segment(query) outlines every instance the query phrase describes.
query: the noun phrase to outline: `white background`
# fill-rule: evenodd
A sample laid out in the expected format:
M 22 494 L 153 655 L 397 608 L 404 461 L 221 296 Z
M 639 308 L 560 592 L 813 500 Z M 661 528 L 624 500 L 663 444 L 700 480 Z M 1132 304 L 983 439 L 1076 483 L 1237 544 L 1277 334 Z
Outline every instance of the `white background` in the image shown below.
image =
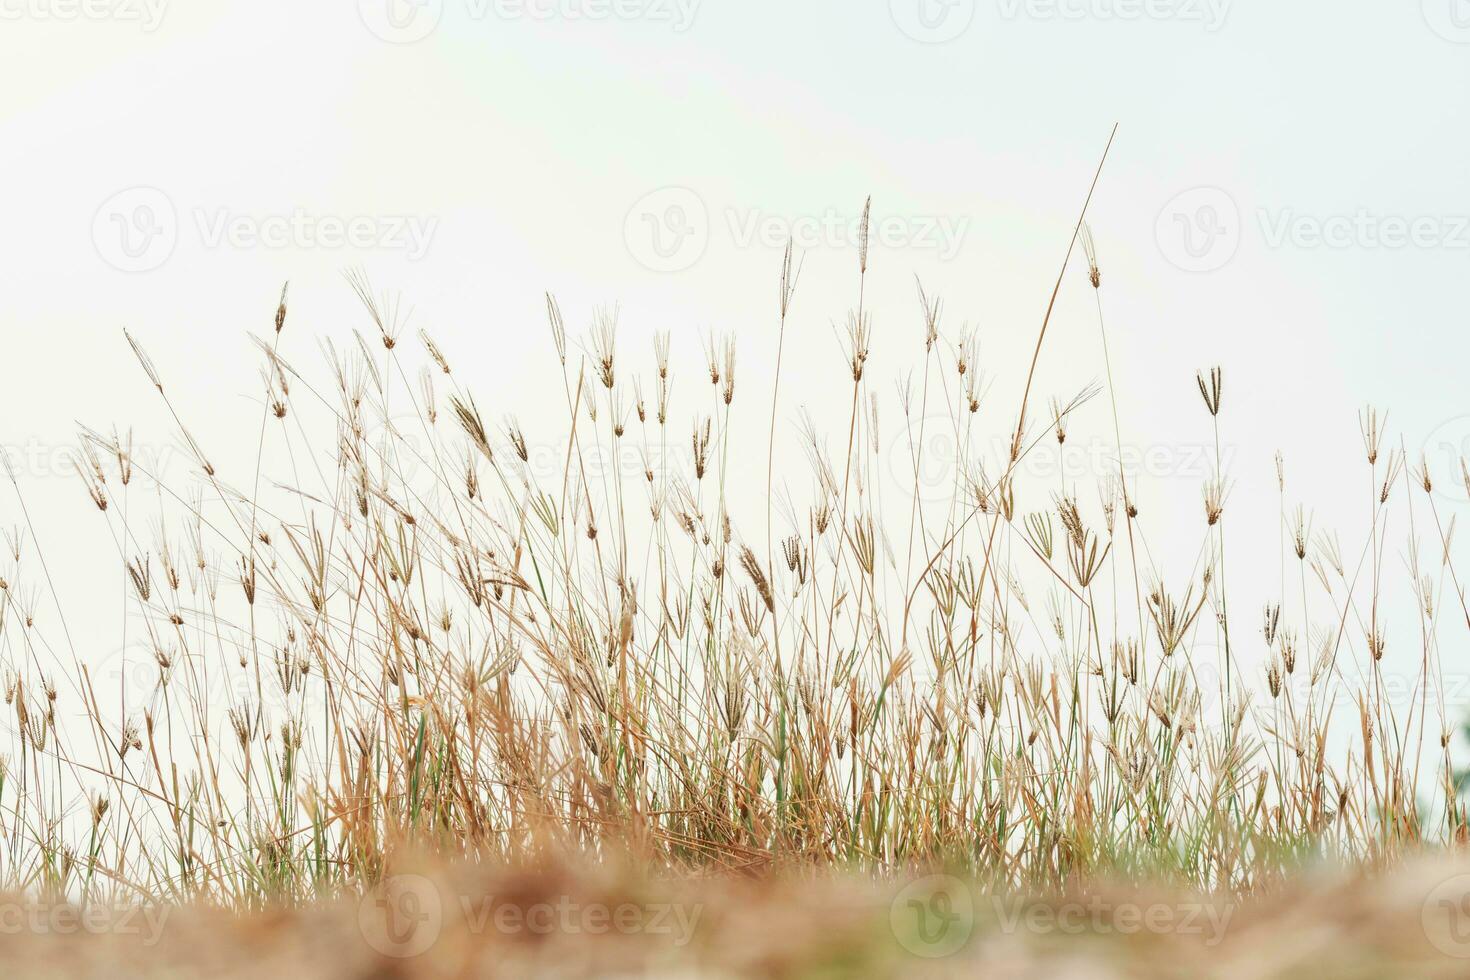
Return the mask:
M 0 426 L 68 616 L 122 590 L 115 545 L 63 461 L 77 424 L 133 426 L 139 444 L 176 447 L 173 427 L 122 339 L 125 326 L 147 346 L 193 430 L 230 481 L 246 484 L 259 417 L 258 361 L 245 332 L 268 333 L 281 283 L 292 281 L 285 356 L 326 380 L 316 338 L 370 328 L 340 273 L 361 264 L 379 287 L 401 293 L 411 328 L 429 328 L 490 416 L 516 410 L 532 439 L 557 437 L 562 411 L 541 292 L 554 291 L 577 332 L 600 304 L 621 306 L 623 356 L 647 375 L 653 331 L 671 331 L 677 368 L 693 395 L 708 334 L 737 333 L 744 447 L 761 450 L 771 375 L 779 245 L 742 237 L 751 224 L 806 233 L 831 216 L 853 223 L 870 193 L 876 222 L 896 221 L 896 237 L 874 243 L 867 300 L 876 325 L 871 371 L 889 407 L 893 381 L 921 361 L 914 275 L 946 300 L 945 336 L 978 330 L 994 432 L 1012 426 L 1019 382 L 1079 205 L 1113 122 L 1122 125 L 1093 207 L 1126 443 L 1172 451 L 1210 441 L 1194 370 L 1224 365 L 1233 576 L 1246 623 L 1279 592 L 1274 452 L 1286 453 L 1289 504 L 1305 501 L 1354 562 L 1365 539 L 1369 497 L 1356 413 L 1365 402 L 1390 410 L 1388 442 L 1431 453 L 1446 514 L 1462 510 L 1449 463 L 1470 432 L 1461 374 L 1470 357 L 1467 312 L 1470 5 L 1460 0 L 1409 2 L 1086 0 L 1058 4 L 956 0 L 709 0 L 683 8 L 659 2 L 513 4 L 176 0 L 168 4 L 0 0 L 0 350 Z M 849 389 L 836 335 L 856 295 L 856 251 L 842 234 L 810 238 L 789 339 L 784 422 L 806 404 L 836 433 Z M 1102 375 L 1090 289 L 1079 261 L 1070 271 L 1043 359 L 1038 397 L 1065 396 Z M 1154 482 L 1142 503 L 1164 570 L 1180 581 L 1192 569 L 1203 530 L 1197 472 Z M 276 243 L 210 235 L 219 222 L 268 231 L 295 215 L 309 227 L 364 218 L 375 243 L 347 247 L 295 229 Z M 793 498 L 807 497 L 806 463 L 789 436 L 779 445 Z M 1112 438 L 1102 400 L 1073 423 L 1074 441 Z M 421 255 L 390 234 L 398 218 L 432 230 Z M 1400 576 L 1409 528 L 1392 527 L 1385 570 Z M 1390 649 L 1418 646 L 1413 614 L 1399 613 Z M 661 257 L 650 235 L 694 233 L 687 250 Z M 22 522 L 8 487 L 0 501 L 6 523 Z M 931 224 L 964 231 L 936 249 Z M 1416 242 L 1383 241 L 1414 222 Z

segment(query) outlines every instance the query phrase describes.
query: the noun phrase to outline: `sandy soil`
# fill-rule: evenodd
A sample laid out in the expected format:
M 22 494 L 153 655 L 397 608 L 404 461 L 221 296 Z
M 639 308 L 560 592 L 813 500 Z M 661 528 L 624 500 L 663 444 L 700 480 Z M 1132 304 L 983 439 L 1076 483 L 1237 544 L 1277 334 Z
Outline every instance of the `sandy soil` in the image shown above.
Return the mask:
M 985 894 L 943 875 L 888 886 L 841 878 L 648 882 L 608 871 L 487 873 L 468 869 L 400 874 L 367 898 L 240 915 L 202 908 L 82 910 L 0 898 L 0 977 L 184 978 L 401 978 L 654 976 L 659 977 L 1224 977 L 1470 977 L 1470 866 L 1426 861 L 1376 879 L 1326 872 L 1305 875 L 1269 897 L 1235 903 L 1163 890 L 1103 887 L 1029 900 Z

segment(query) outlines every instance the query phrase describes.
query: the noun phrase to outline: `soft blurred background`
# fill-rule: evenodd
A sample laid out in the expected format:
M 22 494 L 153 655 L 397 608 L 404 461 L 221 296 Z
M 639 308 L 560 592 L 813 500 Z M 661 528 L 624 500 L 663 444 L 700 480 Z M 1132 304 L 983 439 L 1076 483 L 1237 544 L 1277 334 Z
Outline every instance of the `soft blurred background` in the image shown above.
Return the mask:
M 1027 359 L 1083 197 L 1114 122 L 1122 124 L 1092 207 L 1124 440 L 1145 466 L 1139 501 L 1160 570 L 1182 582 L 1198 563 L 1212 432 L 1194 383 L 1196 369 L 1223 365 L 1231 575 L 1240 629 L 1256 630 L 1260 606 L 1282 596 L 1276 451 L 1284 453 L 1287 508 L 1306 503 L 1317 530 L 1339 529 L 1350 575 L 1365 546 L 1371 499 L 1356 413 L 1367 403 L 1389 412 L 1385 443 L 1430 460 L 1443 518 L 1465 512 L 1457 460 L 1470 435 L 1459 370 L 1470 358 L 1464 279 L 1470 248 L 1470 3 L 1460 0 L 1375 4 L 1253 0 L 807 0 L 341 0 L 308 4 L 283 0 L 0 0 L 1 432 L 53 581 L 85 659 L 107 656 L 125 586 L 116 547 L 69 469 L 77 425 L 134 427 L 135 447 L 176 480 L 189 474 L 171 422 L 123 340 L 125 326 L 147 347 L 195 435 L 232 483 L 249 486 L 260 413 L 259 358 L 246 333 L 268 334 L 282 282 L 291 281 L 286 359 L 327 381 L 317 339 L 370 328 L 341 272 L 360 265 L 378 288 L 399 295 L 408 330 L 429 329 L 490 418 L 515 410 L 532 440 L 558 446 L 565 432 L 542 291 L 555 292 L 575 332 L 601 307 L 620 309 L 620 357 L 646 374 L 655 330 L 673 334 L 678 418 L 706 403 L 699 378 L 709 337 L 736 334 L 739 348 L 737 450 L 763 450 L 773 363 L 779 259 L 790 235 L 804 264 L 789 333 L 779 441 L 781 496 L 805 501 L 811 481 L 793 424 L 804 407 L 840 443 L 849 387 L 839 336 L 859 284 L 855 226 L 870 194 L 875 228 L 865 302 L 876 322 L 871 362 L 899 472 L 908 460 L 893 385 L 923 360 L 915 277 L 945 301 L 944 337 L 975 331 L 989 387 L 982 416 L 998 451 L 1013 421 Z M 1064 284 L 1037 380 L 1038 404 L 1104 379 L 1092 294 L 1079 253 Z M 1111 471 L 1112 427 L 1105 399 L 1091 402 L 1071 424 L 1072 479 L 1095 511 L 1094 481 Z M 1418 622 L 1402 594 L 1387 611 L 1391 663 L 1408 678 L 1418 666 Z M 1438 538 L 1427 524 L 1388 528 L 1384 564 L 1397 578 L 1415 537 L 1433 570 Z M 1039 455 L 1030 507 L 1044 507 L 1059 478 Z M 26 523 L 5 486 L 4 523 Z

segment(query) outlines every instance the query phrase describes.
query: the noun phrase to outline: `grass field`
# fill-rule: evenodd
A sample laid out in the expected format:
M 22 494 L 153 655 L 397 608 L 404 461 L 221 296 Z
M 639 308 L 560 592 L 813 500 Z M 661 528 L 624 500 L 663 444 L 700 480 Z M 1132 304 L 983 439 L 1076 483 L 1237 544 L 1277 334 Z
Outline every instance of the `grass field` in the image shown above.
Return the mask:
M 1365 526 L 1342 537 L 1314 526 L 1278 468 L 1284 594 L 1263 609 L 1231 605 L 1229 478 L 1218 450 L 1233 398 L 1228 374 L 1208 367 L 1197 376 L 1200 428 L 1217 452 L 1199 495 L 1195 567 L 1164 569 L 1123 464 L 1087 487 L 1024 478 L 1023 461 L 1089 412 L 1125 443 L 1107 356 L 1106 281 L 1090 233 L 1080 220 L 1056 285 L 1096 295 L 1097 385 L 1045 400 L 1033 387 L 1052 321 L 1048 304 L 1030 364 L 983 366 L 1023 380 L 1019 405 L 988 397 L 973 335 L 956 330 L 921 285 L 907 331 L 874 344 L 866 237 L 853 259 L 854 295 L 833 365 L 847 391 L 836 433 L 792 420 L 780 364 L 802 270 L 789 249 L 772 288 L 772 321 L 748 350 L 711 337 L 697 366 L 662 334 L 647 351 L 620 348 L 616 313 L 600 312 L 580 342 L 547 296 L 547 351 L 561 384 L 518 421 L 426 334 L 406 331 L 395 300 L 352 273 L 369 329 L 327 349 L 327 371 L 305 368 L 285 294 L 262 318 L 259 442 L 237 448 L 202 445 L 141 333 L 127 339 L 188 452 L 185 480 L 150 472 L 117 431 L 83 430 L 77 451 L 78 503 L 127 582 L 131 661 L 105 678 L 52 611 L 52 575 L 19 507 L 0 593 L 8 747 L 0 774 L 0 887 L 14 891 L 4 956 L 70 960 L 79 972 L 277 974 L 305 963 L 323 975 L 456 975 L 489 957 L 501 972 L 808 975 L 990 972 L 994 975 L 1459 976 L 1465 888 L 1451 857 L 1467 833 L 1452 750 L 1459 720 L 1443 696 L 1440 642 L 1458 650 L 1470 620 L 1434 482 L 1467 479 L 1405 456 L 1373 409 L 1361 414 L 1362 452 L 1342 480 L 1363 495 Z M 1406 692 L 1385 683 L 1386 605 L 1415 611 L 1393 642 L 1414 647 Z M 921 488 L 927 427 L 944 427 L 960 450 L 949 486 Z M 908 490 L 886 488 L 879 418 L 899 420 Z M 497 894 L 521 917 L 542 906 L 551 928 L 486 926 Z M 812 494 L 788 500 L 792 460 L 775 449 L 795 429 Z M 745 358 L 775 361 L 775 390 L 747 390 L 737 369 Z M 765 445 L 731 445 L 739 412 L 769 424 Z M 98 916 L 95 938 L 54 924 L 63 905 Z M 1390 518 L 1415 534 L 1406 553 L 1386 540 Z

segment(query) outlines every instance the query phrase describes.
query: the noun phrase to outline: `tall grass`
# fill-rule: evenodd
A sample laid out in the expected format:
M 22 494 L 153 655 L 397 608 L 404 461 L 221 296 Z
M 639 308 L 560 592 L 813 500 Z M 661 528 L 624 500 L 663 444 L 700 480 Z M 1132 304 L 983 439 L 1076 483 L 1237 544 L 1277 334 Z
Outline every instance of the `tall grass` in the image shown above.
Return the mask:
M 1031 391 L 1059 290 L 1092 288 L 1105 352 L 1104 277 L 1090 232 L 1079 222 L 1038 335 L 1019 407 L 986 400 L 972 338 L 951 331 L 940 301 L 919 287 L 914 330 L 882 346 L 913 356 L 898 398 L 906 492 L 883 500 L 879 413 L 899 367 L 872 361 L 866 233 L 839 365 L 850 391 L 835 453 L 810 421 L 799 429 L 815 490 L 773 517 L 776 438 L 793 424 L 779 386 L 781 348 L 799 292 L 799 256 L 783 255 L 772 331 L 777 389 L 745 391 L 733 341 L 711 342 L 692 378 L 663 334 L 648 352 L 621 349 L 615 312 L 597 313 L 585 345 L 570 336 L 557 301 L 547 296 L 548 356 L 560 379 L 560 424 L 537 405 L 533 438 L 423 333 L 414 354 L 396 303 L 351 274 L 372 332 L 326 348 L 327 371 L 298 370 L 286 293 L 256 343 L 263 366 L 258 444 L 228 452 L 196 441 L 168 382 L 137 337 L 127 339 L 189 453 L 186 480 L 149 472 L 123 436 L 84 429 L 76 458 L 91 526 L 127 579 L 131 649 L 149 659 L 107 679 L 58 622 L 35 613 L 59 569 L 30 547 L 23 496 L 0 595 L 5 705 L 14 722 L 0 777 L 0 884 L 56 894 L 251 905 L 361 887 L 382 876 L 405 847 L 495 863 L 612 854 L 673 873 L 845 867 L 876 873 L 947 864 L 1008 885 L 1051 886 L 1091 873 L 1164 878 L 1231 892 L 1265 887 L 1302 859 L 1331 858 L 1374 866 L 1463 837 L 1438 660 L 1438 630 L 1470 623 L 1429 473 L 1384 444 L 1381 418 L 1361 419 L 1372 515 L 1358 568 L 1280 492 L 1284 595 L 1258 616 L 1227 604 L 1228 475 L 1219 448 L 1233 393 L 1219 369 L 1200 372 L 1200 427 L 1216 450 L 1199 509 L 1199 561 L 1186 577 L 1158 566 L 1123 457 L 1088 490 L 1025 477 L 1022 464 L 1096 398 L 1107 397 L 1116 447 L 1125 444 L 1110 359 L 1098 366 L 1107 384 L 1037 407 Z M 1410 699 L 1389 697 L 1383 678 L 1386 527 L 1395 508 L 1433 542 L 1434 568 L 1408 570 L 1423 648 Z M 938 502 L 926 483 L 929 427 L 952 433 L 960 458 Z M 734 413 L 769 411 L 769 445 L 734 445 Z M 763 454 L 766 500 L 743 506 L 729 488 Z M 1265 669 L 1242 670 L 1244 648 L 1265 652 Z M 980 448 L 996 433 L 1008 448 L 993 459 Z

